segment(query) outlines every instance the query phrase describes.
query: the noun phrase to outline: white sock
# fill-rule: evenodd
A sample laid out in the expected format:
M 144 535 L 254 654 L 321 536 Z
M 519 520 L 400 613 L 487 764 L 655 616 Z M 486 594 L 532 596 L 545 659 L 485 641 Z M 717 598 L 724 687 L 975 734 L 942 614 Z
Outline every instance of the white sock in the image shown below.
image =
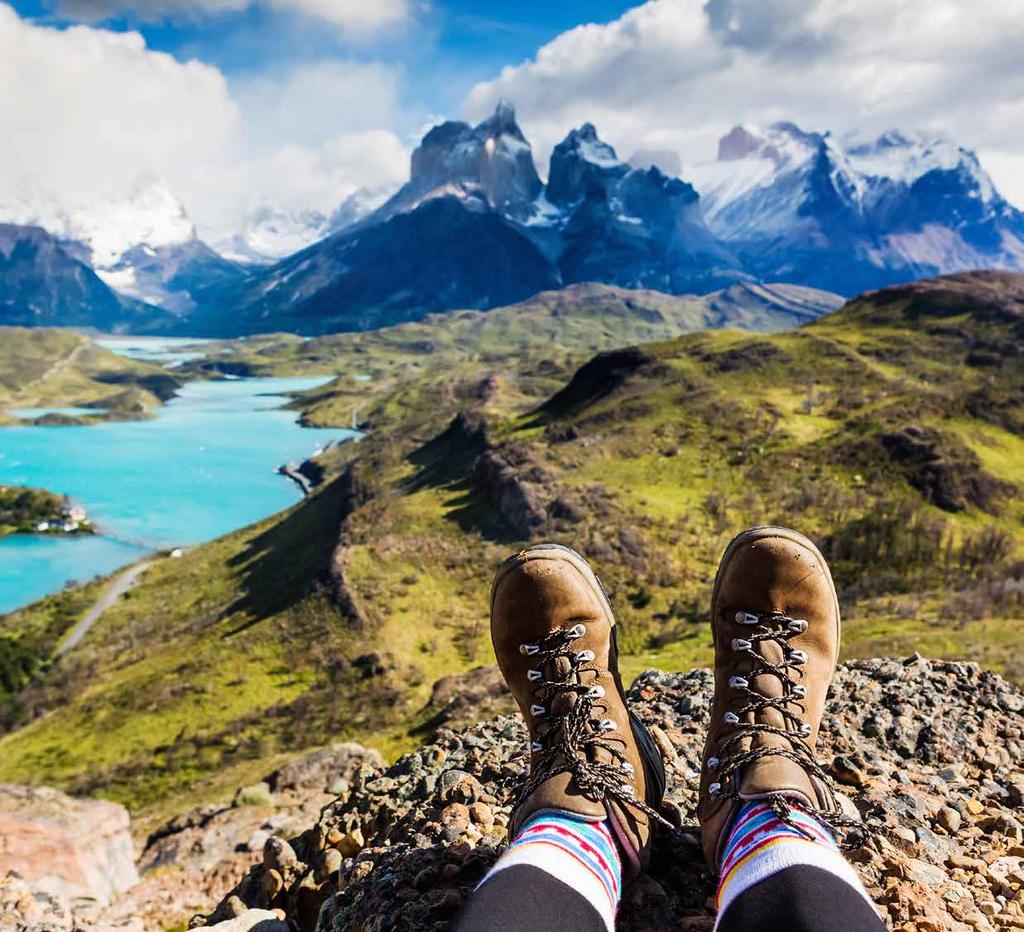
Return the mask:
M 590 903 L 603 919 L 609 932 L 614 932 L 615 914 L 620 900 L 622 871 L 620 857 L 605 821 L 591 822 L 560 811 L 548 810 L 534 814 L 522 827 L 506 850 L 481 882 L 480 887 L 502 870 L 518 865 L 529 865 L 544 871 L 571 888 Z
M 829 830 L 814 818 L 794 807 L 790 817 L 797 827 L 782 821 L 765 802 L 751 801 L 743 806 L 733 823 L 723 856 L 717 895 L 717 903 L 719 922 L 732 901 L 744 891 L 786 868 L 798 865 L 807 865 L 826 871 L 844 881 L 860 893 L 874 909 L 874 905 L 852 867 L 839 850 Z

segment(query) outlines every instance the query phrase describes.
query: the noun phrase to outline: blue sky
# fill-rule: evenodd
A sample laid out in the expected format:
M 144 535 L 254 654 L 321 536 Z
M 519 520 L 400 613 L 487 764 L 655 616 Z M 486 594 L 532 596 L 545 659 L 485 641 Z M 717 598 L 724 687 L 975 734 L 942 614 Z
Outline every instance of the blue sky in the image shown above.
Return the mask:
M 417 7 L 407 23 L 364 36 L 351 36 L 312 17 L 255 6 L 239 11 L 212 15 L 174 14 L 154 22 L 125 10 L 106 17 L 88 17 L 89 22 L 115 31 L 138 30 L 151 49 L 169 52 L 182 62 L 194 58 L 218 67 L 230 79 L 278 73 L 302 61 L 331 59 L 400 62 L 406 78 L 402 94 L 409 109 L 428 114 L 456 113 L 473 84 L 493 76 L 507 64 L 517 64 L 531 57 L 538 48 L 579 23 L 608 23 L 636 4 L 619 0 L 512 0 L 483 4 L 475 0 L 436 1 Z M 62 27 L 78 21 L 43 0 L 13 0 L 12 6 L 25 18 Z
M 34 204 L 105 203 L 158 181 L 182 204 L 203 235 L 216 243 L 245 226 L 254 214 L 288 217 L 331 211 L 354 191 L 392 189 L 407 178 L 410 153 L 427 127 L 443 118 L 481 119 L 503 98 L 514 104 L 542 175 L 551 149 L 572 128 L 589 121 L 625 157 L 640 149 L 665 153 L 686 172 L 716 156 L 718 139 L 737 124 L 789 120 L 806 129 L 868 139 L 890 129 L 944 138 L 977 152 L 1003 194 L 1024 207 L 1024 16 L 1007 0 L 646 0 L 497 0 L 0 0 L 0 133 L 0 205 L 31 201 L 19 215 L 39 214 Z

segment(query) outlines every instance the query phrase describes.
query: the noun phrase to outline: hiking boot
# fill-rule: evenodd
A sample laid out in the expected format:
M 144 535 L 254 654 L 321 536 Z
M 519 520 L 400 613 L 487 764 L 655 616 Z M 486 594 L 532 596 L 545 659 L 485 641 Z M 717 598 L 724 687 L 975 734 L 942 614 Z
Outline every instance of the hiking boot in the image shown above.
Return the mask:
M 582 556 L 560 545 L 542 544 L 513 555 L 498 571 L 491 591 L 491 633 L 497 661 L 526 721 L 531 743 L 531 770 L 511 816 L 510 839 L 531 815 L 546 810 L 565 812 L 593 821 L 605 820 L 620 846 L 627 876 L 636 875 L 648 861 L 652 826 L 665 791 L 665 770 L 659 751 L 645 727 L 628 709 L 618 669 L 614 615 L 599 581 Z
M 765 800 L 783 820 L 793 807 L 803 810 L 836 828 L 849 823 L 828 778 L 813 756 L 828 688 L 837 663 L 840 643 L 840 618 L 837 595 L 827 564 L 815 545 L 804 536 L 782 527 L 762 526 L 743 531 L 727 546 L 716 576 L 712 599 L 712 625 L 715 654 L 715 694 L 703 757 L 698 812 L 707 862 L 717 871 L 733 817 L 746 800 Z

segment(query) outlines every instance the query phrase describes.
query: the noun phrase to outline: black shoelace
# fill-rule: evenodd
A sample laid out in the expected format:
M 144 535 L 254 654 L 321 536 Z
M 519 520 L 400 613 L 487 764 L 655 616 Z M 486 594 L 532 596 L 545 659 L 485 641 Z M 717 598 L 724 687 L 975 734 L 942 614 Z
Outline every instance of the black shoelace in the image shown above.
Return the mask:
M 577 651 L 570 645 L 585 634 L 585 625 L 579 624 L 569 628 L 556 628 L 537 642 L 521 645 L 521 652 L 534 658 L 535 665 L 528 675 L 534 684 L 531 714 L 539 723 L 531 749 L 534 755 L 532 771 L 517 793 L 513 814 L 531 794 L 549 779 L 563 773 L 570 773 L 578 791 L 593 802 L 613 799 L 671 827 L 661 815 L 644 801 L 637 798 L 632 780 L 634 774 L 624 752 L 625 740 L 609 735 L 618 729 L 631 727 L 629 722 L 619 723 L 597 715 L 608 712 L 603 689 L 595 682 L 601 673 L 594 664 L 594 653 L 588 650 Z M 598 750 L 604 750 L 611 760 L 595 760 Z M 569 706 L 565 713 L 552 712 L 553 707 L 560 704 Z M 575 695 L 575 701 L 559 703 L 560 696 Z M 593 673 L 591 685 L 583 682 L 586 673 Z
M 788 641 L 806 631 L 807 622 L 781 613 L 761 614 L 739 611 L 736 616 L 738 623 L 752 626 L 748 636 L 732 639 L 732 649 L 751 658 L 751 672 L 745 677 L 735 676 L 730 679 L 730 687 L 746 696 L 748 702 L 736 711 L 726 713 L 726 722 L 733 730 L 719 742 L 715 755 L 708 759 L 716 776 L 708 791 L 717 798 L 741 799 L 738 789 L 725 790 L 729 782 L 739 786 L 739 776 L 746 767 L 765 757 L 780 756 L 790 760 L 820 782 L 835 799 L 834 782 L 816 760 L 813 751 L 806 741 L 811 732 L 811 726 L 804 721 L 806 689 L 799 681 L 808 655 L 791 647 Z M 790 816 L 793 810 L 801 811 L 830 827 L 842 850 L 852 850 L 863 846 L 867 838 L 867 829 L 861 821 L 810 805 L 784 793 L 770 793 L 763 800 L 782 821 L 804 835 L 809 834 Z M 775 676 L 783 686 L 781 696 L 770 697 L 758 691 L 755 684 L 759 676 Z M 771 734 L 785 738 L 788 745 L 741 748 L 743 740 Z M 772 641 L 782 649 L 783 661 L 775 664 L 760 653 L 757 646 Z M 759 720 L 768 709 L 775 709 L 789 727 L 776 727 Z

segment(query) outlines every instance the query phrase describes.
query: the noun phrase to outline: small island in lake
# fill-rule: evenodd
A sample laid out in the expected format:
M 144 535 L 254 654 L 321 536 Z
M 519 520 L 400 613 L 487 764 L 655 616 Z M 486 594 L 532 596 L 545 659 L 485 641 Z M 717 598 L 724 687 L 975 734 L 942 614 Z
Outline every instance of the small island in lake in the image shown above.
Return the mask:
M 93 534 L 95 530 L 84 509 L 67 498 L 44 490 L 19 486 L 0 486 L 0 538 L 15 533 L 52 534 Z

